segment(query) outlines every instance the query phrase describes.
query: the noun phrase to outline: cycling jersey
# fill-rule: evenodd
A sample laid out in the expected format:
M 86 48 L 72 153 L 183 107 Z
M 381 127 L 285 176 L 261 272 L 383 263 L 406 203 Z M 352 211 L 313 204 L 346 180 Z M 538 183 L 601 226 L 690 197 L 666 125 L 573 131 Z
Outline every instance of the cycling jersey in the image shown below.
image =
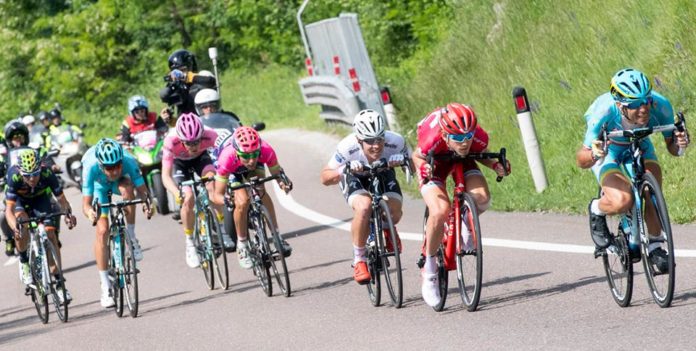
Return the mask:
M 217 160 L 217 174 L 216 179 L 223 182 L 227 182 L 227 178 L 231 175 L 248 172 L 249 170 L 242 163 L 239 159 L 236 149 L 230 144 L 227 144 L 221 151 Z M 259 154 L 255 171 L 258 171 L 257 175 L 263 175 L 263 165 L 268 167 L 270 171 L 274 171 L 280 168 L 275 151 L 273 149 L 266 141 L 261 140 L 260 154 Z
M 353 161 L 360 161 L 368 165 L 368 161 L 363 151 L 362 147 L 354 133 L 352 133 L 339 142 L 336 151 L 328 163 L 328 168 L 337 169 Z M 384 149 L 381 157 L 388 160 L 390 156 L 397 154 L 402 154 L 406 158 L 410 158 L 410 152 L 404 138 L 400 135 L 390 131 L 386 131 L 385 136 Z
M 35 198 L 52 194 L 59 197 L 63 192 L 63 190 L 55 174 L 49 169 L 45 167 L 41 167 L 40 177 L 36 186 L 30 187 L 25 181 L 19 170 L 18 166 L 14 166 L 9 169 L 6 180 L 6 197 L 7 201 L 16 201 L 20 198 L 29 199 Z
M 610 93 L 605 93 L 597 98 L 586 111 L 585 116 L 587 127 L 583 144 L 585 148 L 591 149 L 592 142 L 600 137 L 601 129 L 606 123 L 608 132 L 643 127 L 632 124 L 624 118 Z M 607 154 L 603 160 L 595 164 L 592 169 L 600 183 L 608 173 L 621 171 L 617 161 L 623 152 L 629 148 L 629 139 L 625 137 L 611 137 Z M 652 92 L 653 102 L 650 106 L 650 116 L 647 126 L 654 126 L 674 124 L 674 118 L 672 105 L 665 97 L 656 92 Z M 654 147 L 650 139 L 646 138 L 642 140 L 640 145 L 644 152 L 644 159 L 648 162 L 658 162 Z M 672 131 L 661 132 L 665 138 L 672 136 Z M 625 165 L 630 169 L 630 164 Z
M 163 165 L 172 166 L 174 159 L 183 160 L 189 160 L 197 158 L 202 154 L 208 151 L 209 148 L 213 148 L 217 135 L 216 131 L 204 127 L 204 131 L 199 144 L 198 150 L 196 153 L 192 154 L 187 150 L 177 135 L 175 130 L 172 130 L 165 138 L 163 150 Z
M 91 146 L 82 158 L 83 171 L 82 176 L 83 181 L 82 188 L 83 196 L 92 196 L 101 203 L 109 202 L 108 195 L 109 190 L 112 194 L 121 195 L 118 186 L 119 182 L 124 178 L 129 178 L 134 187 L 138 187 L 145 184 L 138 164 L 135 158 L 125 150 L 123 150 L 122 169 L 121 177 L 113 181 L 109 180 L 101 168 L 95 153 L 96 146 Z M 103 215 L 108 213 L 108 209 L 102 209 Z

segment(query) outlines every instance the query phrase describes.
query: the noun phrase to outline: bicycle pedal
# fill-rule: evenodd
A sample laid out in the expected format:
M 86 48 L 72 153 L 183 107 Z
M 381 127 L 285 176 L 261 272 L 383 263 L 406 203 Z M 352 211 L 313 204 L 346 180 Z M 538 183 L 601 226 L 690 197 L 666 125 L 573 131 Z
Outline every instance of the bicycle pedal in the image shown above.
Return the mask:
M 25 296 L 31 296 L 32 289 L 29 285 L 25 286 L 25 293 L 24 291 Z
M 595 248 L 594 253 L 594 258 L 596 259 L 598 258 L 606 255 L 606 253 L 605 249 L 603 249 Z
M 424 267 L 425 261 L 425 257 L 422 253 L 419 258 L 418 258 L 416 263 L 419 268 L 422 269 Z

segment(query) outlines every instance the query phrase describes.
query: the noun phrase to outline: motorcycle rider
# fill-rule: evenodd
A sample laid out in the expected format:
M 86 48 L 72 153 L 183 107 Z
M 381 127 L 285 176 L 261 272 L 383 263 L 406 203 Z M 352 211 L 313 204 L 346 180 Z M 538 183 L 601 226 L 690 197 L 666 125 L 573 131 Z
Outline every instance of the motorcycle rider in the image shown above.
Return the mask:
M 168 66 L 171 72 L 164 78 L 168 82 L 167 86 L 160 91 L 160 97 L 163 102 L 170 106 L 176 106 L 178 116 L 184 113 L 190 113 L 195 112 L 195 106 L 194 99 L 197 92 L 204 88 L 213 88 L 217 85 L 215 78 L 197 73 L 198 69 L 195 56 L 187 50 L 180 49 L 173 52 L 168 59 Z M 175 117 L 167 106 L 160 113 L 165 122 L 170 123 L 170 118 Z
M 238 116 L 232 112 L 224 111 L 221 107 L 219 92 L 214 89 L 205 88 L 200 90 L 196 95 L 194 100 L 196 111 L 204 122 L 207 117 L 208 116 L 213 113 L 217 113 L 227 115 L 234 119 L 241 124 L 241 122 Z
M 132 136 L 133 135 L 146 130 L 157 130 L 159 135 L 163 135 L 167 133 L 168 129 L 167 125 L 161 117 L 157 116 L 155 112 L 149 112 L 149 104 L 146 98 L 141 95 L 133 95 L 128 100 L 128 111 L 129 113 L 123 121 L 120 133 L 118 137 L 119 140 L 129 143 L 133 141 Z

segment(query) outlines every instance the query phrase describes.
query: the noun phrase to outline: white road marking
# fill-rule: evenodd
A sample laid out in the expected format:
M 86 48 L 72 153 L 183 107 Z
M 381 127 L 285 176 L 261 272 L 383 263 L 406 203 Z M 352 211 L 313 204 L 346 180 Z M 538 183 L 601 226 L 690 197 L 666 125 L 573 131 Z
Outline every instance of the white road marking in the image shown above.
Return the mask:
M 18 257 L 16 256 L 11 256 L 4 264 L 5 267 L 10 266 L 16 264 L 18 261 Z
M 345 221 L 322 214 L 304 206 L 296 201 L 290 194 L 285 194 L 275 182 L 273 182 L 273 187 L 279 203 L 287 210 L 310 221 L 323 225 L 346 231 L 350 231 L 350 222 Z M 512 248 L 541 251 L 546 251 L 589 254 L 593 254 L 594 250 L 594 246 L 589 246 L 528 241 L 488 238 L 483 238 L 483 244 L 489 246 Z M 406 240 L 422 241 L 422 233 L 405 232 L 399 231 L 400 238 Z M 696 257 L 696 250 L 675 249 L 675 255 L 678 257 Z

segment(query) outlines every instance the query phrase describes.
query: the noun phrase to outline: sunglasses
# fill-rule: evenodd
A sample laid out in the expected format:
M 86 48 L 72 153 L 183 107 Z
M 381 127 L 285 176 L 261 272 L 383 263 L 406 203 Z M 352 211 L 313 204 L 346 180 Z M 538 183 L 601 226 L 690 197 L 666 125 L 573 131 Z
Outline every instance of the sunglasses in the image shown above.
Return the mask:
M 200 138 L 199 140 L 193 141 L 185 141 L 182 143 L 186 146 L 190 147 L 199 145 L 201 142 Z
M 637 100 L 630 103 L 626 103 L 622 104 L 624 106 L 630 109 L 637 109 L 641 107 L 643 105 L 651 105 L 653 101 L 653 97 L 646 97 L 645 99 Z
M 106 171 L 112 171 L 116 170 L 121 167 L 121 163 L 119 161 L 119 163 L 112 165 L 102 165 L 103 169 Z
M 199 105 L 201 109 L 208 108 L 213 108 L 217 105 L 214 103 L 208 103 L 204 104 L 201 104 Z
M 30 173 L 22 173 L 22 176 L 26 179 L 38 177 L 40 174 L 41 170 L 40 169 Z
M 259 157 L 260 153 L 260 150 L 256 150 L 256 151 L 248 153 L 244 152 L 237 151 L 238 158 L 239 157 L 240 157 L 247 160 L 251 159 L 255 159 Z
M 360 141 L 364 143 L 365 143 L 369 145 L 381 144 L 385 139 L 381 137 L 377 137 L 375 138 L 367 138 Z
M 147 109 L 143 108 L 137 108 L 132 111 L 135 113 L 141 113 L 141 112 L 143 113 L 147 111 Z
M 448 139 L 452 140 L 456 142 L 461 143 L 472 139 L 474 135 L 474 131 L 473 131 L 463 134 L 448 134 Z

